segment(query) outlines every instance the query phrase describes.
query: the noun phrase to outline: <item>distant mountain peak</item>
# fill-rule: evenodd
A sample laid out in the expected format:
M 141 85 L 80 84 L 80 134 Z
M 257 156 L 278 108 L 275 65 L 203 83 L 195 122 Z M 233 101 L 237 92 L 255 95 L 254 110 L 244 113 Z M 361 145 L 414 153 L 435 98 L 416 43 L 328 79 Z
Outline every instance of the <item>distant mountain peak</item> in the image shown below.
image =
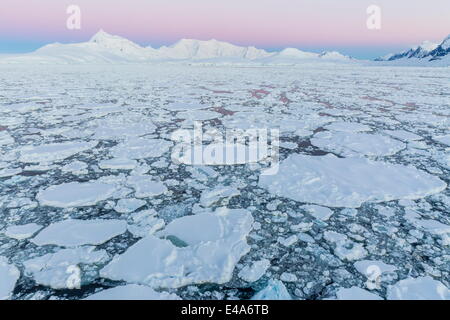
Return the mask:
M 319 56 L 320 58 L 334 60 L 350 60 L 351 58 L 351 57 L 344 55 L 337 51 L 323 51 Z
M 396 60 L 405 61 L 408 59 L 414 60 L 415 59 L 420 59 L 417 61 L 430 61 L 439 60 L 446 56 L 450 55 L 450 35 L 440 43 L 441 44 L 428 41 L 424 41 L 419 45 L 398 53 L 391 54 L 375 59 L 375 61 L 398 61 Z

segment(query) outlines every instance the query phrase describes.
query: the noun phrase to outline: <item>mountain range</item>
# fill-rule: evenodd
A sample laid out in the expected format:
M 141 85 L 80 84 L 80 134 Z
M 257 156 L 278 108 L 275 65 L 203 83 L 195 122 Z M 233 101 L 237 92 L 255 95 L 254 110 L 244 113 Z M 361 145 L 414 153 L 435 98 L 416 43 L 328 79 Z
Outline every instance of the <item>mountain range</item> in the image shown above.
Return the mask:
M 243 47 L 220 41 L 214 39 L 206 41 L 190 39 L 183 39 L 170 46 L 163 46 L 159 48 L 144 47 L 120 36 L 112 35 L 100 29 L 88 42 L 68 44 L 55 43 L 47 45 L 31 53 L 4 57 L 0 62 L 7 63 L 27 63 L 25 62 L 52 64 L 93 63 L 117 63 L 148 62 L 175 62 L 204 63 L 210 62 L 219 63 L 236 63 L 255 62 L 273 64 L 292 64 L 302 61 L 343 62 L 351 63 L 357 60 L 336 52 L 327 52 L 319 53 L 306 52 L 293 48 L 288 48 L 278 52 L 268 52 L 262 49 L 258 49 L 252 46 Z
M 427 41 L 424 42 L 420 45 L 401 52 L 399 53 L 391 54 L 375 59 L 375 61 L 391 61 L 404 62 L 406 63 L 411 62 L 415 63 L 420 62 L 441 62 L 444 64 L 450 65 L 450 35 L 440 43 L 434 43 Z
M 183 39 L 170 46 L 163 46 L 159 48 L 144 47 L 120 36 L 112 35 L 100 29 L 88 42 L 66 44 L 56 43 L 47 45 L 31 53 L 5 56 L 0 58 L 0 63 L 12 63 L 21 64 L 25 63 L 54 64 L 101 63 L 160 63 L 164 62 L 197 64 L 206 63 L 222 64 L 239 63 L 251 63 L 275 65 L 289 65 L 305 63 L 338 63 L 345 64 L 362 63 L 367 61 L 358 60 L 335 51 L 328 51 L 320 53 L 307 52 L 294 48 L 287 48 L 277 52 L 270 52 L 250 46 L 246 47 L 238 46 L 213 39 L 206 41 L 190 39 Z M 380 64 L 425 64 L 450 65 L 450 35 L 440 44 L 425 42 L 421 45 L 397 54 L 392 54 L 376 59 Z

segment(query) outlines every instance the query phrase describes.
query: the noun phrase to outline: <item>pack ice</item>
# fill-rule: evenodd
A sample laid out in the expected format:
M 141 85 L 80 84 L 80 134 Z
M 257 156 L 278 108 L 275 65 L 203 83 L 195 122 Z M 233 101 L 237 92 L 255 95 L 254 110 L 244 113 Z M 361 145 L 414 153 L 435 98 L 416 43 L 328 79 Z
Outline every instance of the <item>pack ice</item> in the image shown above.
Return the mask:
M 231 279 L 235 266 L 239 259 L 248 252 L 250 248 L 245 240 L 252 227 L 253 219 L 251 214 L 247 210 L 239 209 L 219 209 L 212 213 L 206 213 L 182 217 L 171 222 L 156 236 L 151 235 L 144 238 L 132 246 L 123 254 L 115 257 L 111 262 L 100 271 L 101 276 L 109 279 L 126 281 L 130 283 L 149 285 L 154 288 L 176 288 L 190 284 L 211 283 L 225 283 Z

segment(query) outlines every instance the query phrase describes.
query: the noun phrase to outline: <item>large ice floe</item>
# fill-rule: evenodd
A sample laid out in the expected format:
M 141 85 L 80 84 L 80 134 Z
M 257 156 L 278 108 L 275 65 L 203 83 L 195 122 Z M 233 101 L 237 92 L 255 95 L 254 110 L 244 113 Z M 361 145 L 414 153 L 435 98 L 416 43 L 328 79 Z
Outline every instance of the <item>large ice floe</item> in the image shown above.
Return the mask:
M 387 136 L 367 133 L 359 133 L 337 132 L 326 131 L 317 133 L 311 140 L 312 145 L 316 146 L 324 150 L 333 151 L 341 155 L 346 156 L 364 155 L 367 156 L 381 156 L 392 155 L 405 148 L 405 144 L 399 141 L 392 139 Z
M 95 205 L 97 202 L 105 200 L 112 196 L 116 190 L 116 186 L 112 184 L 108 184 L 96 181 L 82 183 L 76 182 L 63 183 L 63 184 L 51 186 L 41 191 L 37 194 L 36 199 L 43 205 L 63 208 L 72 207 L 78 207 Z
M 80 220 L 70 219 L 54 223 L 44 229 L 35 237 L 31 241 L 38 245 L 56 245 L 64 247 L 73 247 L 83 245 L 98 245 L 103 243 L 114 237 L 123 233 L 126 231 L 127 225 L 125 221 L 121 220 L 104 220 L 100 219 L 92 220 Z
M 158 292 L 147 286 L 131 284 L 127 285 L 119 286 L 101 291 L 87 297 L 86 300 L 181 300 L 177 295 L 164 292 Z
M 429 276 L 425 277 L 415 278 L 410 278 L 402 280 L 393 285 L 388 288 L 387 299 L 392 300 L 450 300 L 450 290 L 444 285 L 440 282 L 434 279 Z
M 425 172 L 406 166 L 373 161 L 360 158 L 338 158 L 332 155 L 321 156 L 291 155 L 281 163 L 278 173 L 274 175 L 261 175 L 259 179 L 259 185 L 275 195 L 292 199 L 296 201 L 310 203 L 332 207 L 342 207 L 359 208 L 363 202 L 382 202 L 400 199 L 419 199 L 440 192 L 446 188 L 446 183 L 439 179 Z
M 5 257 L 0 257 L 0 300 L 5 300 L 10 298 L 15 287 L 15 285 L 20 276 L 20 272 L 17 267 L 9 263 Z
M 70 157 L 78 153 L 94 148 L 97 144 L 97 142 L 66 142 L 62 143 L 58 143 L 42 145 L 34 146 L 25 146 L 20 149 L 20 158 L 19 158 L 21 162 L 29 163 L 42 162 L 46 163 L 65 159 Z
M 175 288 L 195 283 L 225 283 L 231 279 L 235 266 L 239 259 L 251 249 L 245 240 L 252 227 L 253 219 L 251 214 L 247 210 L 239 209 L 218 209 L 213 213 L 206 213 L 183 217 L 175 220 L 168 224 L 164 230 L 158 233 L 158 237 L 151 235 L 144 238 L 132 246 L 123 254 L 115 257 L 111 262 L 100 271 L 101 276 L 114 280 L 123 280 L 129 283 L 144 284 L 156 288 Z

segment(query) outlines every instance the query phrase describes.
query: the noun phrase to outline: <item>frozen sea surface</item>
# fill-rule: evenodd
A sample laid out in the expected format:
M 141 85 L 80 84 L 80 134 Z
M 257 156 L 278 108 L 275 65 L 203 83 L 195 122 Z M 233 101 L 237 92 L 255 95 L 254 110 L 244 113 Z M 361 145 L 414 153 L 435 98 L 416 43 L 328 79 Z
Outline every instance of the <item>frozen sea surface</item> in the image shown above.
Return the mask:
M 0 71 L 0 280 L 0 299 L 443 299 L 449 299 L 450 275 L 450 114 L 449 69 L 340 66 L 271 67 L 143 65 L 13 67 L 4 64 Z M 172 153 L 177 146 L 170 137 L 180 130 L 192 130 L 195 120 L 203 121 L 204 138 L 211 147 L 223 145 L 214 139 L 232 129 L 280 129 L 279 171 L 267 176 L 266 153 L 253 163 L 223 161 L 213 165 L 191 165 L 190 161 L 173 161 Z

